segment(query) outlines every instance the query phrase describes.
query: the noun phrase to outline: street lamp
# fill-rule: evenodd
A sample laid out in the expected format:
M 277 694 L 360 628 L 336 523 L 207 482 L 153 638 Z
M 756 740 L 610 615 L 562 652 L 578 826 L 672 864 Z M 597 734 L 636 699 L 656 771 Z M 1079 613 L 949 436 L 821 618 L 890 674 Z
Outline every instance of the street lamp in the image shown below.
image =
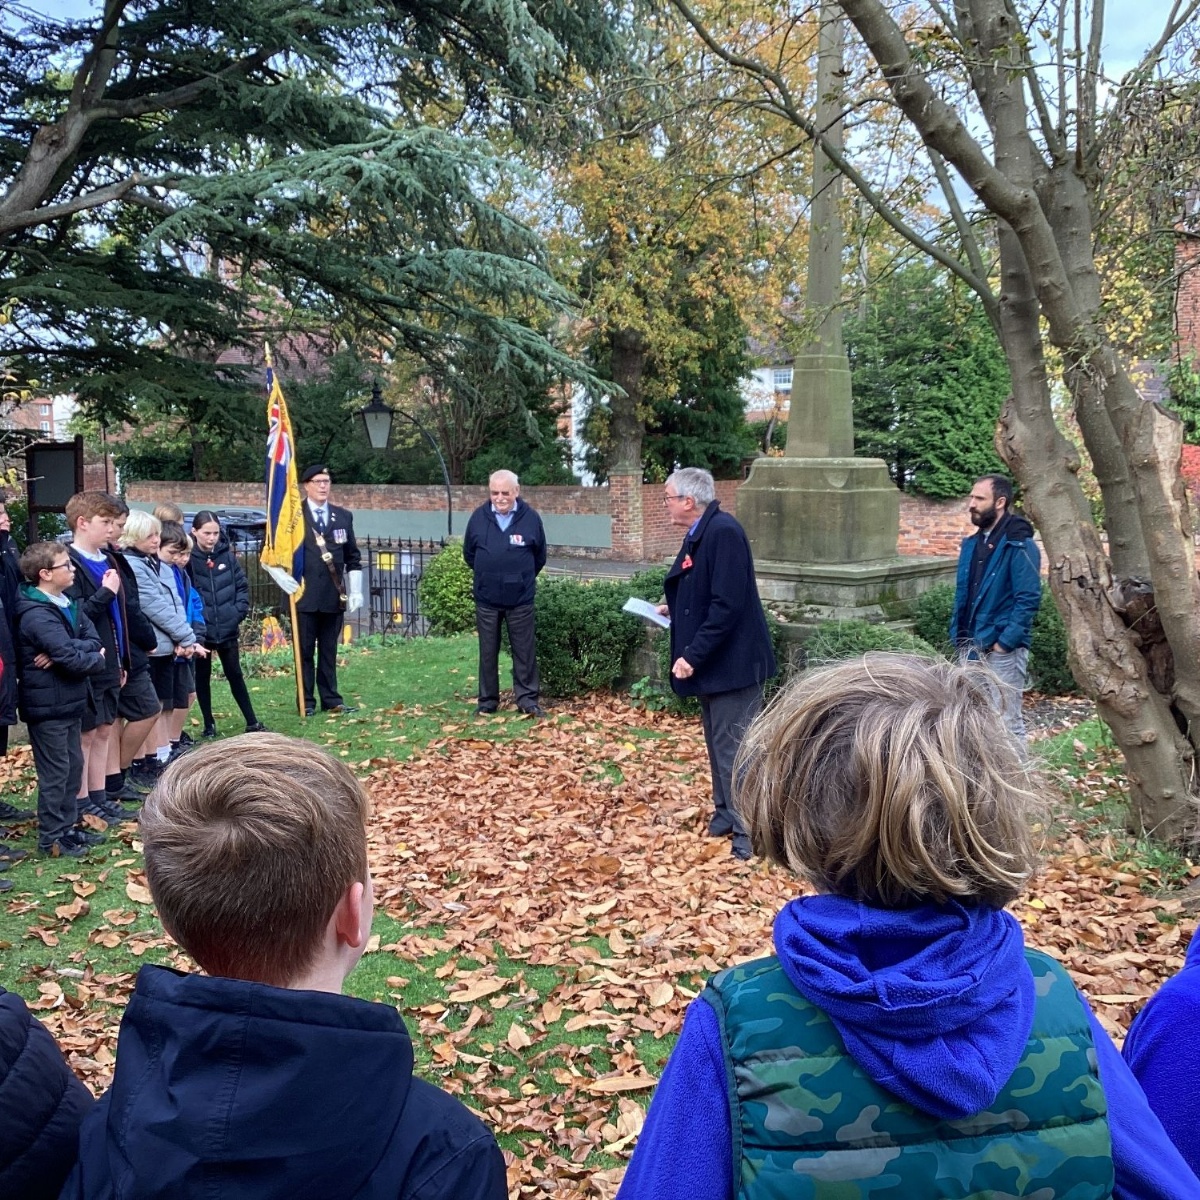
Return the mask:
M 394 418 L 399 416 L 413 424 L 425 437 L 436 455 L 442 470 L 446 493 L 447 515 L 447 537 L 452 536 L 452 526 L 453 514 L 451 481 L 444 457 L 436 441 L 428 429 L 411 414 L 387 405 L 382 399 L 380 384 L 377 379 L 373 383 L 370 403 L 358 411 L 369 443 L 374 450 L 384 450 L 389 445 Z

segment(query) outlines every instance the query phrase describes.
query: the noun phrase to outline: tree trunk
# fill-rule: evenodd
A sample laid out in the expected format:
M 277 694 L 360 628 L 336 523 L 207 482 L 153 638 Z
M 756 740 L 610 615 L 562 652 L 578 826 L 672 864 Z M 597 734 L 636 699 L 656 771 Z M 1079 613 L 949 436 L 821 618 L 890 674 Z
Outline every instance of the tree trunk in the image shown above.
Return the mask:
M 613 380 L 625 394 L 613 394 L 610 401 L 610 429 L 609 474 L 640 474 L 642 470 L 642 448 L 645 432 L 645 420 L 642 408 L 642 381 L 646 363 L 647 346 L 645 337 L 640 331 L 626 328 L 615 330 L 611 336 L 611 372 Z

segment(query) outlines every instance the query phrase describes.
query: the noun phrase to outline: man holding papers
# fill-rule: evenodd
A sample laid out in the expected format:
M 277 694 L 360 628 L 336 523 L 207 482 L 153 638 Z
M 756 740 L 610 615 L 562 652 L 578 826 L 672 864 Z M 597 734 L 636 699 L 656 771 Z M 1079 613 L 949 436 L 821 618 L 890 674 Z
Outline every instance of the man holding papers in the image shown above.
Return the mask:
M 741 860 L 751 857 L 751 844 L 731 798 L 733 762 L 744 731 L 761 709 L 764 683 L 777 672 L 770 636 L 756 585 L 750 545 L 742 528 L 732 516 L 720 511 L 711 474 L 696 467 L 678 470 L 665 481 L 664 497 L 671 523 L 687 531 L 677 558 L 666 577 L 664 588 L 667 603 L 658 610 L 671 614 L 671 684 L 677 695 L 698 695 L 711 770 L 714 810 L 708 831 L 715 836 L 732 835 L 732 854 Z

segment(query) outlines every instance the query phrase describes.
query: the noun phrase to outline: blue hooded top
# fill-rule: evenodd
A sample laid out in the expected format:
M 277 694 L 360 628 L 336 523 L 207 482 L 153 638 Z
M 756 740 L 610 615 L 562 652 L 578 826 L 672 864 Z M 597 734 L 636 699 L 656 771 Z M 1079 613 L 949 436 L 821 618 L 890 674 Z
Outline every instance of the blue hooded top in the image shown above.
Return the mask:
M 1200 1175 L 1200 1092 L 1195 1079 L 1200 1062 L 1200 937 L 1192 936 L 1183 968 L 1152 997 L 1134 1021 L 1123 1046 L 1123 1056 L 1143 1088 L 1150 1105 L 1192 1169 Z
M 81 1127 L 79 1161 L 59 1200 L 210 1200 L 328 1200 L 332 1197 L 361 1200 L 507 1200 L 504 1160 L 492 1134 L 457 1099 L 412 1076 L 413 1050 L 405 1025 L 393 1007 L 331 993 L 282 989 L 245 981 L 183 974 L 159 967 L 143 966 L 121 1024 L 114 1082 Z
M 829 895 L 794 899 L 778 914 L 774 929 L 775 950 L 791 983 L 834 1022 L 853 1060 L 874 1080 L 921 1111 L 949 1119 L 979 1112 L 994 1099 L 1017 1065 L 1032 1025 L 1035 995 L 1020 927 L 1008 913 L 980 906 L 927 904 L 904 910 L 886 910 Z M 661 1078 L 617 1200 L 731 1200 L 735 1193 L 731 1122 L 724 1058 L 716 1013 L 706 1002 L 690 1005 L 680 1038 Z M 1135 1200 L 1200 1198 L 1200 1185 L 1170 1142 L 1106 1032 L 1091 1018 L 1101 1081 L 1108 1099 L 1117 1196 Z

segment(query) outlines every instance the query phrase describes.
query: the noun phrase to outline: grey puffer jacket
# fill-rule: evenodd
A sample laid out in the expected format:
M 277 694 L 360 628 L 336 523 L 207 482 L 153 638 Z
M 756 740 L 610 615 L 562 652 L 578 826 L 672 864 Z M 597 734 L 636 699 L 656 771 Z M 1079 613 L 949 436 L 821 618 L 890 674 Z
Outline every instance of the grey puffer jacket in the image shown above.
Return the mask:
M 197 639 L 178 591 L 172 569 L 156 557 L 150 557 L 134 549 L 125 550 L 127 560 L 136 577 L 142 613 L 153 626 L 157 640 L 156 647 L 150 654 L 154 657 L 172 654 L 176 645 L 189 646 L 195 644 Z

